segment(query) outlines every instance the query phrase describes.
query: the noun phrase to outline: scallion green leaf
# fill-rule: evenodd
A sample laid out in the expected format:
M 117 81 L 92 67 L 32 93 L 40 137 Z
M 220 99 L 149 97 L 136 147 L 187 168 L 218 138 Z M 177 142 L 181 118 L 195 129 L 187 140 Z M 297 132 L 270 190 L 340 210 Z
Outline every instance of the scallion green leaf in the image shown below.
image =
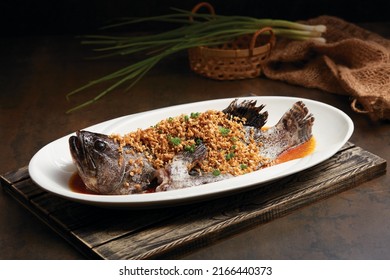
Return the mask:
M 324 42 L 322 35 L 326 30 L 326 26 L 320 25 L 313 26 L 279 19 L 261 19 L 245 16 L 228 16 L 199 13 L 193 13 L 189 11 L 173 8 L 173 13 L 159 16 L 140 18 L 126 18 L 103 29 L 107 29 L 146 22 L 171 22 L 182 24 L 181 27 L 157 34 L 129 36 L 111 36 L 93 35 L 85 36 L 82 43 L 91 46 L 96 46 L 95 52 L 100 54 L 96 57 L 123 56 L 138 54 L 146 55 L 145 59 L 141 60 L 107 75 L 92 81 L 66 95 L 67 99 L 94 86 L 104 83 L 109 83 L 108 87 L 93 98 L 69 110 L 71 112 L 80 109 L 93 103 L 112 91 L 127 83 L 127 91 L 131 88 L 158 63 L 163 59 L 175 53 L 195 47 L 202 46 L 214 46 L 228 42 L 242 35 L 251 34 L 264 27 L 271 27 L 276 36 L 286 37 L 296 40 L 312 40 Z M 196 19 L 191 22 L 190 17 Z

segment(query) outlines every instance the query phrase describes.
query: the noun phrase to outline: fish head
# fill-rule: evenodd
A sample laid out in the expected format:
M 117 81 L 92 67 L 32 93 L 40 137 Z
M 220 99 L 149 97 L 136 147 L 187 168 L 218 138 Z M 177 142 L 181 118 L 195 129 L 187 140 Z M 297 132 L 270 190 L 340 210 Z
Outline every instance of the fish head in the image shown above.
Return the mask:
M 125 164 L 121 163 L 122 153 L 119 144 L 113 139 L 106 135 L 87 131 L 77 131 L 75 136 L 71 136 L 69 139 L 69 144 L 71 156 L 81 178 L 86 186 L 86 188 L 94 192 L 102 194 L 108 194 L 112 193 L 118 188 L 119 188 L 124 178 L 125 170 Z

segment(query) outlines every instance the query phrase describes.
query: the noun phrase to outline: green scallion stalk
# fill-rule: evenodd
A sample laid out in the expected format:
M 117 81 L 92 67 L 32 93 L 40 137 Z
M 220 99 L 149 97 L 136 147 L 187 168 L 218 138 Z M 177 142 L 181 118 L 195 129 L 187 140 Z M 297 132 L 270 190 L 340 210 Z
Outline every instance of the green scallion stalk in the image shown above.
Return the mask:
M 116 23 L 104 28 L 105 29 L 152 21 L 178 23 L 183 25 L 175 29 L 157 34 L 134 36 L 109 36 L 95 35 L 85 36 L 81 44 L 95 46 L 94 51 L 99 54 L 97 58 L 116 56 L 125 56 L 137 54 L 145 55 L 146 58 L 112 73 L 92 81 L 66 95 L 68 99 L 72 96 L 98 84 L 110 82 L 110 86 L 96 95 L 93 99 L 87 101 L 69 110 L 68 112 L 78 110 L 93 103 L 120 86 L 128 83 L 127 90 L 131 89 L 141 78 L 159 62 L 166 57 L 181 51 L 200 46 L 216 46 L 230 41 L 245 34 L 252 34 L 264 27 L 271 27 L 276 36 L 299 40 L 311 40 L 319 42 L 326 42 L 322 35 L 326 31 L 326 27 L 322 25 L 313 26 L 284 20 L 272 19 L 260 19 L 243 16 L 229 16 L 195 13 L 179 9 L 173 9 L 174 13 L 165 15 L 143 18 L 135 18 L 123 19 Z

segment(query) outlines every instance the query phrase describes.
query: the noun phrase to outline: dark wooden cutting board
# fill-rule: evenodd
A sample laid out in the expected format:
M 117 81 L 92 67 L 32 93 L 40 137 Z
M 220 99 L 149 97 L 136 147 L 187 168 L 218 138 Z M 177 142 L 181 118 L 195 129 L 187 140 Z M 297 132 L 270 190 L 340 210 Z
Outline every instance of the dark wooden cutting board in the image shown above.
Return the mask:
M 186 253 L 246 229 L 260 225 L 287 214 L 296 209 L 358 185 L 386 172 L 387 161 L 348 142 L 337 154 L 320 164 L 304 171 L 241 193 L 212 200 L 192 204 L 159 209 L 107 209 L 73 202 L 48 193 L 31 181 L 27 167 L 0 176 L 2 188 L 88 257 L 94 259 L 137 259 L 176 258 Z

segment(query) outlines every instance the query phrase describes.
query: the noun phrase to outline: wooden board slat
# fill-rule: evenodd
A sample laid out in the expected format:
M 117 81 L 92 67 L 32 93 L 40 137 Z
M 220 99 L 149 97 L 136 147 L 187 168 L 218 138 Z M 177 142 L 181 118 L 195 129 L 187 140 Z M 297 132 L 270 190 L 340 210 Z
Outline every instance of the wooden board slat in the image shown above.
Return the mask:
M 273 182 L 257 186 L 241 193 L 197 203 L 160 209 L 107 209 L 73 202 L 46 192 L 32 182 L 28 175 L 28 170 L 24 168 L 1 176 L 1 183 L 4 189 L 18 201 L 82 252 L 89 258 L 116 259 L 136 259 L 173 258 L 241 231 L 267 222 L 290 213 L 296 209 L 358 185 L 382 174 L 387 170 L 385 160 L 348 142 L 337 154 L 324 162 L 309 169 Z

